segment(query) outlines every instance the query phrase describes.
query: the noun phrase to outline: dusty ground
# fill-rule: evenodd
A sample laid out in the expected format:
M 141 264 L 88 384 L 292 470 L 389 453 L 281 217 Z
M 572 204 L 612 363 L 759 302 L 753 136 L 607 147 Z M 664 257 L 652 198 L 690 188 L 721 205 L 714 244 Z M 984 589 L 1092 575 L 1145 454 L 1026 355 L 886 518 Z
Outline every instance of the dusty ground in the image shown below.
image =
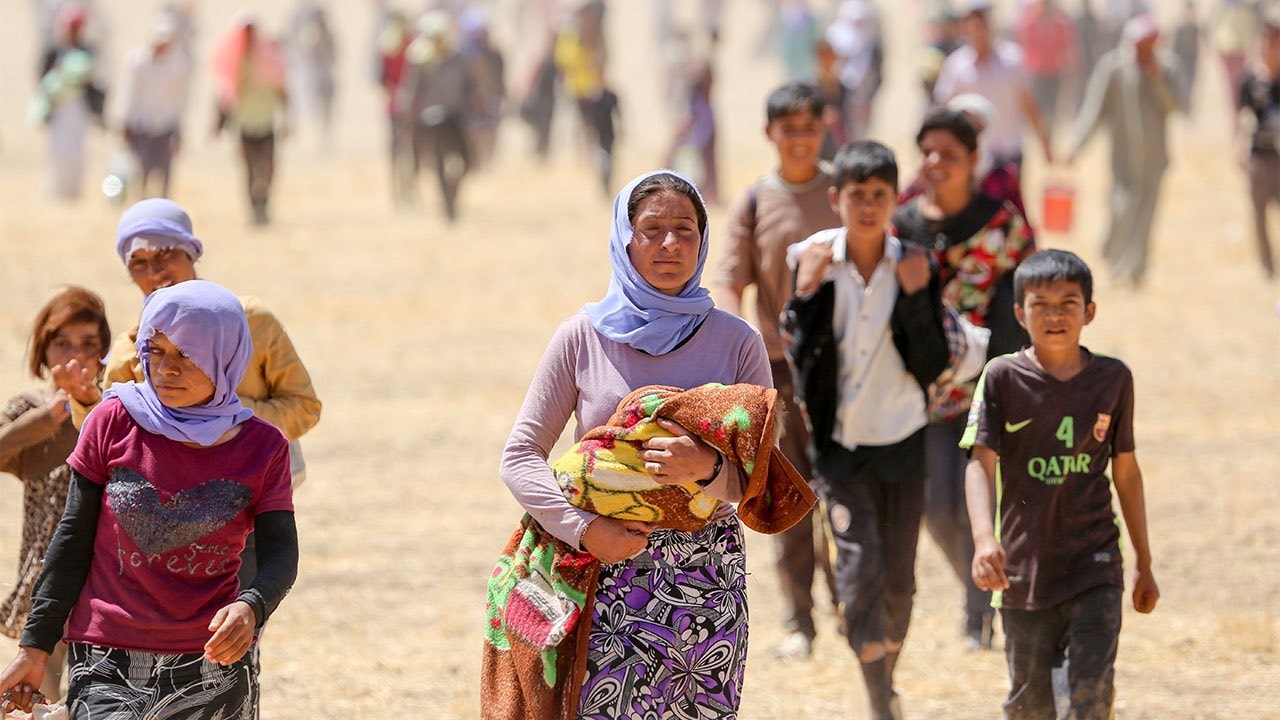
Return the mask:
M 332 717 L 475 718 L 484 580 L 519 511 L 495 474 L 501 447 L 538 358 L 555 325 L 606 288 L 608 209 L 563 126 L 556 156 L 544 167 L 526 160 L 527 137 L 515 122 L 504 131 L 498 167 L 465 187 L 461 223 L 446 227 L 430 194 L 426 210 L 412 215 L 390 212 L 383 166 L 381 107 L 365 76 L 366 3 L 334 3 L 343 47 L 339 130 L 330 152 L 307 127 L 283 149 L 274 226 L 258 232 L 247 227 L 233 145 L 208 138 L 209 87 L 198 85 L 175 191 L 208 246 L 200 275 L 261 298 L 285 321 L 325 403 L 324 420 L 305 440 L 310 479 L 297 498 L 303 552 L 299 581 L 275 619 L 263 653 L 263 718 Z M 1159 221 L 1150 283 L 1140 293 L 1098 284 L 1099 317 L 1085 336 L 1090 347 L 1128 360 L 1137 377 L 1139 455 L 1146 474 L 1156 576 L 1164 595 L 1155 615 L 1128 614 L 1117 665 L 1120 718 L 1280 718 L 1280 488 L 1277 287 L 1261 281 L 1251 248 L 1242 175 L 1228 162 L 1221 68 L 1205 61 L 1196 119 L 1174 123 L 1175 159 Z M 77 206 L 53 204 L 40 194 L 44 136 L 22 119 L 34 72 L 28 1 L 0 0 L 0 237 L 0 387 L 10 394 L 31 382 L 21 373 L 28 323 L 47 296 L 63 283 L 82 283 L 103 294 L 118 330 L 133 323 L 140 300 L 112 252 L 117 209 L 93 193 Z M 911 717 L 984 718 L 996 716 L 1007 683 L 1000 653 L 966 654 L 956 633 L 958 587 L 928 540 L 921 543 L 917 608 L 900 675 L 905 708 Z M 751 537 L 753 638 L 742 718 L 862 716 L 863 700 L 854 660 L 824 614 L 812 662 L 780 665 L 768 653 L 781 636 L 769 541 Z M 720 82 L 724 191 L 733 195 L 772 162 L 760 132 L 762 99 L 778 74 L 749 52 L 763 19 L 752 1 L 730 3 Z M 659 162 L 670 122 L 658 104 L 648 3 L 612 3 L 610 28 L 625 119 L 618 182 Z M 898 3 L 888 20 L 891 77 L 875 125 L 909 168 L 918 162 L 909 140 L 920 113 L 907 56 L 919 33 L 916 3 Z M 1075 234 L 1045 238 L 1095 261 L 1106 186 L 1104 142 L 1098 142 L 1073 172 L 1080 193 Z M 109 0 L 116 57 L 144 37 L 148 22 L 136 3 Z M 20 492 L 16 483 L 0 483 L 0 560 L 9 563 L 17 550 Z M 210 2 L 202 7 L 203 42 L 224 25 L 232 9 Z M 90 147 L 90 179 L 96 184 L 115 141 L 98 136 Z M 1031 161 L 1028 197 L 1037 199 L 1044 168 Z M 261 2 L 269 21 L 284 17 L 287 3 Z M 516 36 L 505 19 L 496 35 L 504 41 Z

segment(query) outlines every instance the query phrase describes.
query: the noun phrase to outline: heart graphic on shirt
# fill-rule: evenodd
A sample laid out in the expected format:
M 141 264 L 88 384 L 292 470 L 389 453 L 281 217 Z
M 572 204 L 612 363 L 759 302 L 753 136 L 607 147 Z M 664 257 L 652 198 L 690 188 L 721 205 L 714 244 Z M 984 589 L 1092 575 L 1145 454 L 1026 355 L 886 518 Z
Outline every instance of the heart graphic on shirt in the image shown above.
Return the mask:
M 109 505 L 128 536 L 146 555 L 155 555 L 186 546 L 222 528 L 250 504 L 252 493 L 244 484 L 228 479 L 214 479 L 171 495 L 163 501 L 159 491 L 142 475 L 130 468 L 113 468 L 106 490 Z

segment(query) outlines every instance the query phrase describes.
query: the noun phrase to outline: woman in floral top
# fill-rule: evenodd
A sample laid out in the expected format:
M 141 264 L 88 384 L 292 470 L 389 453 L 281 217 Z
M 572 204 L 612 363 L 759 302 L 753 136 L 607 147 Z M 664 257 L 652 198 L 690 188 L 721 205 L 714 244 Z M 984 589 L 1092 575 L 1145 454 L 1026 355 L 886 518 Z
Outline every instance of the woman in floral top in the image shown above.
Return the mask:
M 923 158 L 922 178 L 926 191 L 900 207 L 892 221 L 895 236 L 931 250 L 940 267 L 944 300 L 974 324 L 991 330 L 988 358 L 1016 351 L 1027 342 L 1027 334 L 1014 318 L 1012 282 L 1014 268 L 1035 250 L 1032 232 L 1024 216 L 1012 203 L 987 196 L 978 190 L 973 176 L 978 163 L 976 130 L 961 112 L 938 108 L 927 115 L 916 138 Z M 958 578 L 966 586 L 964 631 L 972 648 L 990 648 L 992 612 L 988 595 L 975 587 L 969 574 L 973 550 L 964 496 L 965 455 L 958 447 L 975 384 L 971 382 L 935 385 L 930 392 L 931 425 L 926 430 L 927 473 L 925 522 L 931 536 L 941 546 Z

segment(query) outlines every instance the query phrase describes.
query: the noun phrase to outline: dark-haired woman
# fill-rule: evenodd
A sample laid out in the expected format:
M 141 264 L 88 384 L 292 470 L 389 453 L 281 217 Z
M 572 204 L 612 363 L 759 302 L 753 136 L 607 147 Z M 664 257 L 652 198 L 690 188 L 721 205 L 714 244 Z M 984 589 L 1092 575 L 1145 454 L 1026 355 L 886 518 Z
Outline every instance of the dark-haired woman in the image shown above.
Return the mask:
M 974 178 L 979 159 L 976 130 L 963 113 L 943 108 L 928 113 L 915 140 L 922 156 L 923 193 L 899 207 L 891 223 L 898 238 L 932 251 L 939 265 L 944 300 L 973 324 L 991 330 L 987 358 L 1018 351 L 1029 339 L 1013 315 L 1012 276 L 1016 266 L 1036 249 L 1027 220 L 1010 201 L 993 198 L 980 192 Z M 964 494 L 965 453 L 958 448 L 976 382 L 934 384 L 930 392 L 930 424 L 926 429 L 925 525 L 965 588 L 964 632 L 972 649 L 992 647 L 990 596 L 974 586 L 970 573 L 973 548 Z
M 731 717 L 738 711 L 746 657 L 747 627 L 744 542 L 732 502 L 743 496 L 742 469 L 718 461 L 718 452 L 675 424 L 668 427 L 676 437 L 652 440 L 642 457 L 657 482 L 701 482 L 707 493 L 723 500 L 707 527 L 693 534 L 600 516 L 575 508 L 566 500 L 547 462 L 549 453 L 571 416 L 576 416 L 575 438 L 608 421 L 621 399 L 638 387 L 655 384 L 689 388 L 712 382 L 772 386 L 769 360 L 759 332 L 734 315 L 716 309 L 700 278 L 708 255 L 706 206 L 693 183 L 674 173 L 664 170 L 636 177 L 616 196 L 610 237 L 611 281 L 605 297 L 564 322 L 556 332 L 537 369 L 502 456 L 501 475 L 518 501 L 545 530 L 573 547 L 588 551 L 603 562 L 593 605 L 585 674 L 577 701 L 577 717 Z

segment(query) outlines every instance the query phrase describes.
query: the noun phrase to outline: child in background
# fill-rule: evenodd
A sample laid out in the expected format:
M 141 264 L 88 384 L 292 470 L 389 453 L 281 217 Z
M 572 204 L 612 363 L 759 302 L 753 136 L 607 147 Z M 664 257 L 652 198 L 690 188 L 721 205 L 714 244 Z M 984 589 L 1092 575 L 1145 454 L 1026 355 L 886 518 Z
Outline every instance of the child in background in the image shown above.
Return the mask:
M 829 199 L 840 215 L 842 227 L 822 231 L 789 249 L 788 261 L 796 270 L 795 294 L 787 304 L 785 328 L 791 337 L 788 350 L 796 371 L 796 386 L 811 428 L 810 451 L 821 482 L 818 489 L 835 549 L 835 574 L 848 643 L 859 660 L 873 720 L 902 717 L 892 676 L 908 630 L 915 589 L 915 558 L 924 503 L 925 465 L 925 429 L 929 422 L 925 390 L 947 366 L 950 355 L 944 328 L 940 281 L 924 250 L 910 247 L 885 231 L 898 194 L 898 168 L 892 152 L 880 143 L 858 140 L 837 153 Z
M 54 387 L 14 395 L 0 412 L 0 471 L 12 474 L 24 485 L 22 533 L 17 576 L 9 595 L 0 602 L 0 633 L 17 640 L 31 608 L 31 595 L 48 545 L 65 507 L 70 474 L 66 459 L 76 445 L 77 433 L 71 422 L 67 393 Z M 96 294 L 80 287 L 70 287 L 54 296 L 40 311 L 34 323 L 29 352 L 29 368 L 33 377 L 44 378 L 46 372 L 62 368 L 72 359 L 101 373 L 101 360 L 110 342 L 110 333 L 102 301 Z M 50 668 L 39 690 L 48 698 L 60 698 L 60 685 L 66 650 L 60 646 L 50 658 Z
M 1079 344 L 1080 333 L 1095 316 L 1090 269 L 1073 253 L 1047 249 L 1031 256 L 1015 270 L 1016 318 L 1030 333 L 1031 347 L 991 360 L 981 378 L 961 445 L 973 451 L 966 473 L 968 506 L 975 547 L 971 573 L 978 588 L 995 591 L 992 604 L 1001 609 L 1011 689 L 1003 709 L 1008 719 L 1056 717 L 1052 673 L 1066 659 L 1072 718 L 1111 718 L 1114 697 L 1114 666 L 1121 623 L 1124 582 L 1119 529 L 1112 507 L 1112 481 L 1127 525 L 1136 568 L 1132 605 L 1140 614 L 1152 612 L 1160 595 L 1151 568 L 1142 477 L 1134 452 L 1132 375 L 1120 360 L 1094 354 Z M 1105 475 L 1110 461 L 1113 478 Z
M 291 495 L 288 442 L 280 431 L 240 404 L 235 390 L 251 360 L 252 342 L 244 310 L 236 297 L 217 284 L 194 280 L 155 291 L 144 306 L 136 348 L 144 362 L 145 381 L 114 385 L 87 419 L 68 463 L 72 471 L 66 510 L 50 545 L 16 657 L 0 675 L 1 711 L 31 710 L 54 647 L 63 636 L 69 644 L 71 679 L 67 700 L 72 717 L 257 719 L 258 691 L 257 632 L 288 591 L 296 577 L 298 550 Z M 251 586 L 241 587 L 237 580 L 241 551 L 251 529 L 257 536 L 258 572 Z
M 792 290 L 793 277 L 786 260 L 788 248 L 819 231 L 841 224 L 828 196 L 832 181 L 829 169 L 819 162 L 825 105 L 817 87 L 806 83 L 788 83 L 774 90 L 767 98 L 765 135 L 776 148 L 778 166 L 747 189 L 728 213 L 726 249 L 717 270 L 720 307 L 742 317 L 742 298 L 748 286 L 755 286 L 755 322 L 768 349 L 773 382 L 784 408 L 785 428 L 780 440 L 781 449 L 803 478 L 816 482 L 806 451 L 809 436 L 802 415 L 794 409 L 795 392 L 778 321 Z M 777 652 L 783 658 L 809 658 L 815 634 L 812 589 L 816 567 L 825 577 L 833 606 L 838 603 L 820 523 L 816 527 L 811 514 L 775 538 L 775 563 L 784 600 L 788 636 Z
M 684 118 L 677 130 L 665 164 L 669 167 L 678 167 L 677 155 L 683 147 L 697 158 L 699 167 L 693 171 L 699 188 L 708 205 L 719 205 L 716 153 L 716 115 L 711 96 L 714 74 L 710 60 L 705 60 L 694 64 L 687 92 L 687 104 Z

